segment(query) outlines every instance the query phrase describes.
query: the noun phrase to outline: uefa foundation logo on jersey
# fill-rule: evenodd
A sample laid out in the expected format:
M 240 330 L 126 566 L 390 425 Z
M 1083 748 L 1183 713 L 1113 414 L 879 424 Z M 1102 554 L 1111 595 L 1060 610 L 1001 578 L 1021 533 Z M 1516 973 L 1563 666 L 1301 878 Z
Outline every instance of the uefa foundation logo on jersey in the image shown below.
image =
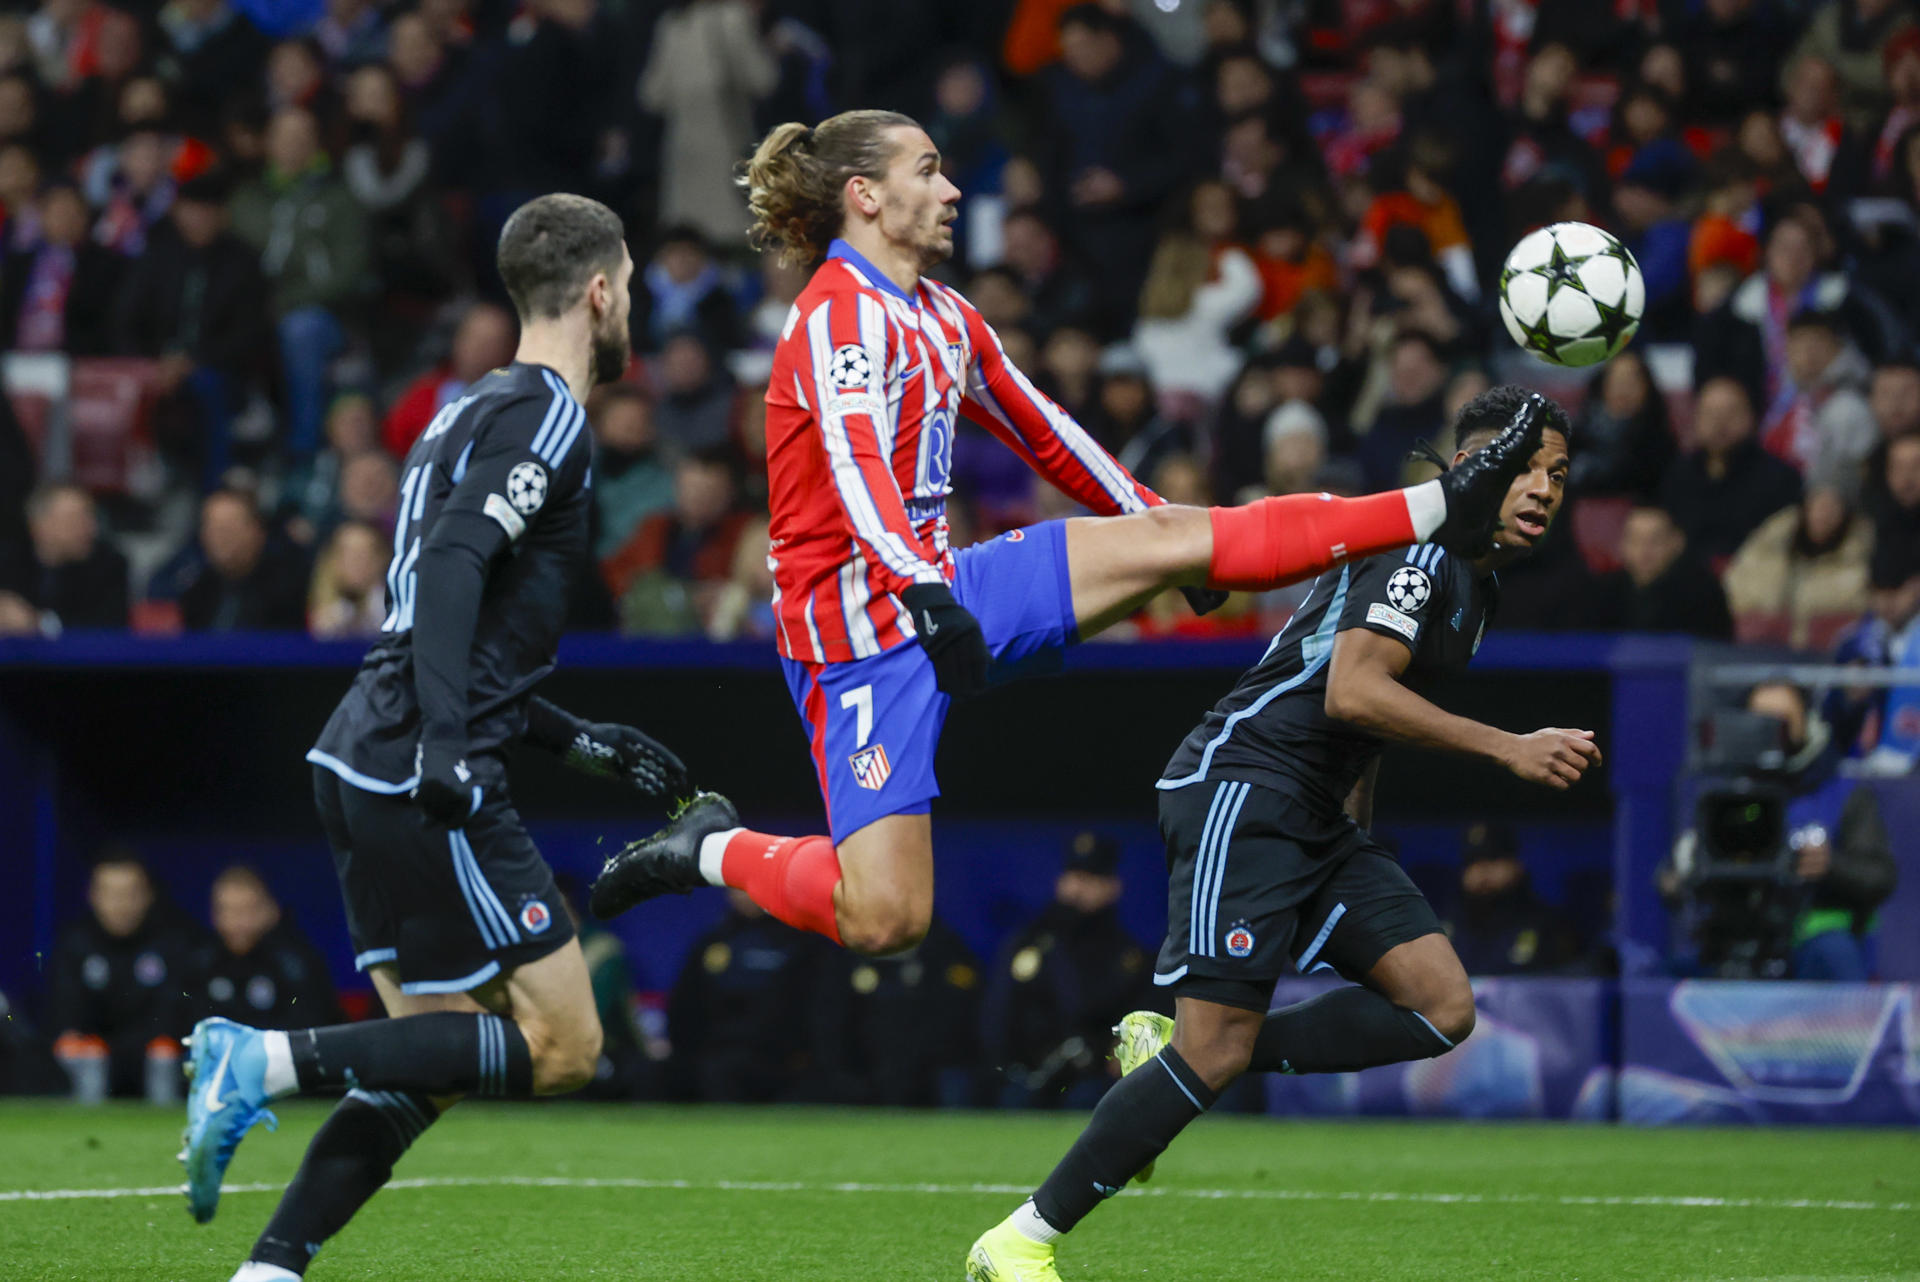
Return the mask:
M 1229 955 L 1236 958 L 1247 958 L 1252 952 L 1257 941 L 1246 919 L 1241 919 L 1232 923 L 1227 930 L 1224 941 L 1226 950 Z
M 890 764 L 883 745 L 876 743 L 850 756 L 849 761 L 856 783 L 864 789 L 879 791 L 890 776 Z
M 522 927 L 531 935 L 541 935 L 552 925 L 552 913 L 540 900 L 528 900 L 519 910 L 519 920 Z

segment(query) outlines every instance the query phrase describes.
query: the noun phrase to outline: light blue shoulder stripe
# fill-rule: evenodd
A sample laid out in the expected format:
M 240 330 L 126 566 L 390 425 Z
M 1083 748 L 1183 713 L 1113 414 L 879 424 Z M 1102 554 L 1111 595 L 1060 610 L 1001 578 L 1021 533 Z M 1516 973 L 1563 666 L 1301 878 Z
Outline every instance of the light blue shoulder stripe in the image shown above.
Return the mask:
M 531 444 L 531 451 L 537 454 L 541 452 L 558 420 L 571 398 L 562 388 L 555 386 L 553 377 L 542 370 L 543 376 L 555 394 L 549 405 L 541 426 Z
M 585 422 L 584 409 L 573 397 L 565 385 L 551 371 L 541 370 L 542 376 L 555 393 L 557 406 L 562 407 L 562 412 L 550 435 L 545 424 L 534 442 L 533 451 L 545 459 L 551 467 L 558 468 Z M 550 409 L 549 421 L 554 417 Z
M 1214 752 L 1227 741 L 1240 722 L 1259 713 L 1276 698 L 1303 684 L 1317 674 L 1330 660 L 1333 636 L 1337 633 L 1352 570 L 1349 566 L 1342 568 L 1340 580 L 1314 633 L 1303 642 L 1303 652 L 1313 650 L 1312 658 L 1301 672 L 1269 689 L 1250 705 L 1227 717 L 1220 731 L 1205 747 L 1199 764 L 1193 773 L 1177 780 L 1161 779 L 1155 785 L 1158 790 L 1173 790 L 1204 779 L 1209 771 Z

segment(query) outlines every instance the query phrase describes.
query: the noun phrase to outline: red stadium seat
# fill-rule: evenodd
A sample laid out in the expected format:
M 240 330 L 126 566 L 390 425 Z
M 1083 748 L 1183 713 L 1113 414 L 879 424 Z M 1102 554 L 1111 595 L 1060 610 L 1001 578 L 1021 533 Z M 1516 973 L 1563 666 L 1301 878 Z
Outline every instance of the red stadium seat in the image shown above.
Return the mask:
M 157 362 L 136 358 L 89 358 L 74 360 L 69 409 L 73 480 L 95 492 L 136 493 L 151 487 L 157 462 L 151 430 L 152 407 L 157 393 Z
M 95 493 L 150 493 L 160 481 L 150 422 L 156 391 L 157 362 L 136 358 L 66 358 L 62 356 L 10 354 L 4 367 L 4 387 L 43 471 L 69 478 Z
M 1595 573 L 1607 573 L 1620 568 L 1619 550 L 1625 522 L 1634 502 L 1626 497 L 1595 497 L 1575 500 L 1571 512 L 1572 528 L 1576 544 L 1589 568 Z
M 1829 612 L 1812 616 L 1807 622 L 1804 649 L 1813 653 L 1830 654 L 1838 645 L 1842 636 L 1859 621 L 1860 615 L 1855 612 Z

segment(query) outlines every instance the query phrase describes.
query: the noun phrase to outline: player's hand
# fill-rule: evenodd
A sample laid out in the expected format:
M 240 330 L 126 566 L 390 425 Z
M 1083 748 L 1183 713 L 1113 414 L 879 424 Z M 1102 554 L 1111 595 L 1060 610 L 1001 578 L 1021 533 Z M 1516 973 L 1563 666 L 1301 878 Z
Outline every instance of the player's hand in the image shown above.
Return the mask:
M 1544 728 L 1527 735 L 1515 737 L 1504 763 L 1515 775 L 1527 781 L 1563 790 L 1579 780 L 1587 768 L 1600 762 L 1602 755 L 1591 730 Z
M 690 788 L 685 765 L 670 749 L 634 727 L 615 723 L 583 723 L 562 757 L 566 765 L 584 773 L 626 782 L 643 795 L 656 798 L 686 795 Z
M 1178 589 L 1196 615 L 1204 616 L 1224 604 L 1230 595 L 1228 591 L 1197 586 L 1186 586 Z
M 479 810 L 483 793 L 466 761 L 464 741 L 424 733 L 416 749 L 415 765 L 418 780 L 411 796 L 433 821 L 451 828 L 460 827 Z
M 966 698 L 986 688 L 990 657 L 979 622 L 955 599 L 946 584 L 914 584 L 899 595 L 911 615 L 920 644 L 933 664 L 938 689 L 952 698 Z

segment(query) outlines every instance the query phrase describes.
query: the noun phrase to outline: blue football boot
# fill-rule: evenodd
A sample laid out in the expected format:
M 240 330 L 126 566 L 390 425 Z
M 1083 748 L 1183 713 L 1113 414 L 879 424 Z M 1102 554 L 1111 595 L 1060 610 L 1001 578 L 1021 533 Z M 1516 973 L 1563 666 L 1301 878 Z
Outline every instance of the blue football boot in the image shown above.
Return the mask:
M 268 1100 L 264 1079 L 267 1064 L 263 1032 L 224 1018 L 208 1018 L 197 1023 L 189 1040 L 191 1055 L 186 1067 L 188 1122 L 179 1158 L 186 1167 L 188 1207 L 196 1222 L 207 1223 L 215 1216 L 222 1180 L 241 1138 L 262 1119 L 270 1130 L 277 1129 L 277 1119 L 265 1108 Z

